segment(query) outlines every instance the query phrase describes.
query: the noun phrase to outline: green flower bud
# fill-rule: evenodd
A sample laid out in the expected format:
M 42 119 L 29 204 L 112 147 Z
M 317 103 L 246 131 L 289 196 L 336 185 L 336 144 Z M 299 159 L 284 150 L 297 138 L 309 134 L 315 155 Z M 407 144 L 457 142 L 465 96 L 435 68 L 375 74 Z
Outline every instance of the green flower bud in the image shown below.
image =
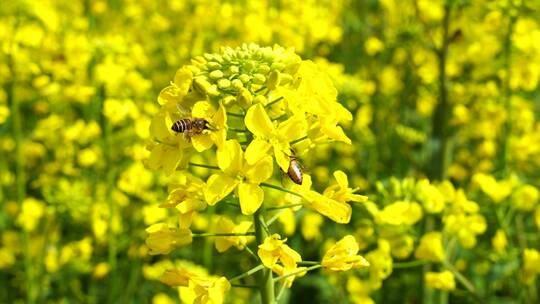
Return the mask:
M 217 84 L 220 89 L 226 89 L 230 87 L 231 85 L 231 81 L 227 79 L 220 79 Z
M 235 74 L 239 73 L 239 67 L 234 65 L 232 66 L 231 67 L 230 65 L 229 70 L 231 74 Z
M 234 88 L 239 90 L 239 89 L 243 88 L 243 84 L 241 80 L 239 79 L 236 79 L 232 80 L 232 85 Z
M 285 64 L 281 62 L 275 62 L 271 64 L 271 69 L 274 70 L 282 71 L 285 67 Z
M 206 93 L 211 96 L 218 96 L 220 95 L 220 91 L 218 90 L 218 86 L 214 84 L 207 88 Z
M 217 70 L 221 69 L 221 64 L 217 63 L 219 62 L 211 61 L 213 62 L 208 62 L 208 64 L 207 65 L 210 70 Z
M 203 76 L 197 76 L 199 77 L 195 77 L 193 81 L 193 86 L 195 89 L 196 90 L 202 94 L 203 94 L 208 91 L 208 89 L 211 85 L 211 83 Z
M 251 95 L 250 91 L 244 88 L 243 88 L 239 90 L 237 98 L 237 101 L 239 105 L 245 108 L 251 106 L 253 100 L 253 96 Z
M 252 61 L 248 61 L 243 65 L 243 69 L 250 72 L 254 70 L 255 66 L 255 63 Z
M 201 69 L 197 66 L 193 65 L 189 65 L 187 66 L 190 71 L 195 75 L 199 74 L 201 71 Z
M 291 83 L 293 79 L 293 78 L 290 74 L 286 73 L 280 73 L 280 83 L 281 85 L 285 85 Z
M 244 84 L 249 82 L 251 79 L 251 77 L 249 75 L 245 74 L 241 74 L 239 77 L 239 78 Z
M 212 54 L 206 53 L 203 55 L 206 60 L 209 61 L 213 60 L 214 59 L 214 55 Z
M 237 100 L 237 98 L 231 95 L 228 95 L 224 96 L 221 100 L 221 101 L 225 106 L 229 105 L 233 103 Z
M 263 64 L 258 67 L 258 73 L 265 75 L 270 71 L 270 67 L 268 65 L 264 64 Z
M 260 84 L 264 84 L 266 81 L 266 77 L 263 75 L 258 73 L 253 75 L 253 83 Z
M 191 63 L 195 65 L 203 65 L 207 63 L 206 59 L 204 57 L 200 56 L 197 56 L 191 59 Z
M 210 78 L 214 79 L 218 79 L 223 78 L 224 75 L 222 71 L 220 70 L 215 70 L 213 71 L 209 74 Z
M 267 98 L 263 95 L 257 95 L 253 100 L 253 104 L 262 103 L 260 104 L 266 105 L 268 102 Z
M 281 76 L 279 72 L 280 71 L 274 70 L 269 74 L 266 85 L 270 90 L 273 90 L 280 84 Z
M 224 61 L 224 60 L 222 56 L 218 54 L 214 54 L 214 60 L 215 60 L 220 63 L 223 63 Z
M 261 49 L 260 52 L 262 53 L 262 57 L 263 57 L 265 61 L 271 62 L 274 61 L 275 55 L 272 49 Z

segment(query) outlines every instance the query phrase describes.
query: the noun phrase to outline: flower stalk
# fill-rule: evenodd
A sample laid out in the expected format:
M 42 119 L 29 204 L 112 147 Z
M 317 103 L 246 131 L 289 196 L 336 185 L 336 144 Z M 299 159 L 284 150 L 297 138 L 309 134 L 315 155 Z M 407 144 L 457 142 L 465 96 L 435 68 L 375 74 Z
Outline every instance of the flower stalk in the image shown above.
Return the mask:
M 274 281 L 272 272 L 269 268 L 264 268 L 259 274 L 258 280 L 258 284 L 261 296 L 261 304 L 272 304 L 275 302 L 274 287 Z M 261 208 L 258 211 L 254 213 L 253 219 L 255 228 L 255 232 L 257 244 L 263 244 L 265 239 L 269 235 L 264 228 L 265 226 L 263 216 L 261 213 Z

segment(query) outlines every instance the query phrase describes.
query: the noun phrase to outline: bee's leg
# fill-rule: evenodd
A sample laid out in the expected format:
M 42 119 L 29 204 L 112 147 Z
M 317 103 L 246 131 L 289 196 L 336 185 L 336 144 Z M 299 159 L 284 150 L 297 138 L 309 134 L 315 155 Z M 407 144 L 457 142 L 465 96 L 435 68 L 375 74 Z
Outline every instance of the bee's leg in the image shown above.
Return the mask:
M 216 129 L 211 126 L 209 122 L 206 122 L 204 127 L 204 131 L 205 130 L 215 131 Z
M 184 141 L 185 139 L 188 143 L 189 142 L 191 141 L 191 137 L 189 133 L 189 131 L 185 131 L 183 134 Z

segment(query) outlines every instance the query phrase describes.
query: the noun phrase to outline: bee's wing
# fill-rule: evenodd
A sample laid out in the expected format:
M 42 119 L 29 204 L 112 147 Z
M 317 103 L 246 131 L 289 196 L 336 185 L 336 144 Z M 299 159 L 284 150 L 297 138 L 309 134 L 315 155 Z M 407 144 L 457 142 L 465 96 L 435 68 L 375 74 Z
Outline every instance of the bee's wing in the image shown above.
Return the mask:
M 177 108 L 179 112 L 182 116 L 190 116 L 191 114 L 190 110 L 186 107 L 182 105 L 177 103 Z
M 192 130 L 188 130 L 190 129 L 186 130 L 183 134 L 183 137 L 188 143 L 191 142 L 191 139 L 193 135 Z

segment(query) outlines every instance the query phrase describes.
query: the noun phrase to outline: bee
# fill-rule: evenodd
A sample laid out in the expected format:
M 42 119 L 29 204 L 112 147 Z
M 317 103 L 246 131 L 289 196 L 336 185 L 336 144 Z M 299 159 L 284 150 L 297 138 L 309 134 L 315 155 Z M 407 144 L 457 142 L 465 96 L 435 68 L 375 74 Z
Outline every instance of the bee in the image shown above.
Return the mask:
M 174 132 L 179 133 L 183 133 L 186 140 L 190 140 L 194 135 L 200 134 L 205 130 L 209 129 L 208 123 L 205 119 L 199 118 L 184 118 L 177 121 L 173 124 L 171 128 Z
M 290 162 L 288 167 L 287 174 L 291 180 L 295 183 L 299 185 L 302 185 L 303 179 L 303 172 L 300 164 L 298 161 L 297 157 L 293 155 L 289 155 Z

